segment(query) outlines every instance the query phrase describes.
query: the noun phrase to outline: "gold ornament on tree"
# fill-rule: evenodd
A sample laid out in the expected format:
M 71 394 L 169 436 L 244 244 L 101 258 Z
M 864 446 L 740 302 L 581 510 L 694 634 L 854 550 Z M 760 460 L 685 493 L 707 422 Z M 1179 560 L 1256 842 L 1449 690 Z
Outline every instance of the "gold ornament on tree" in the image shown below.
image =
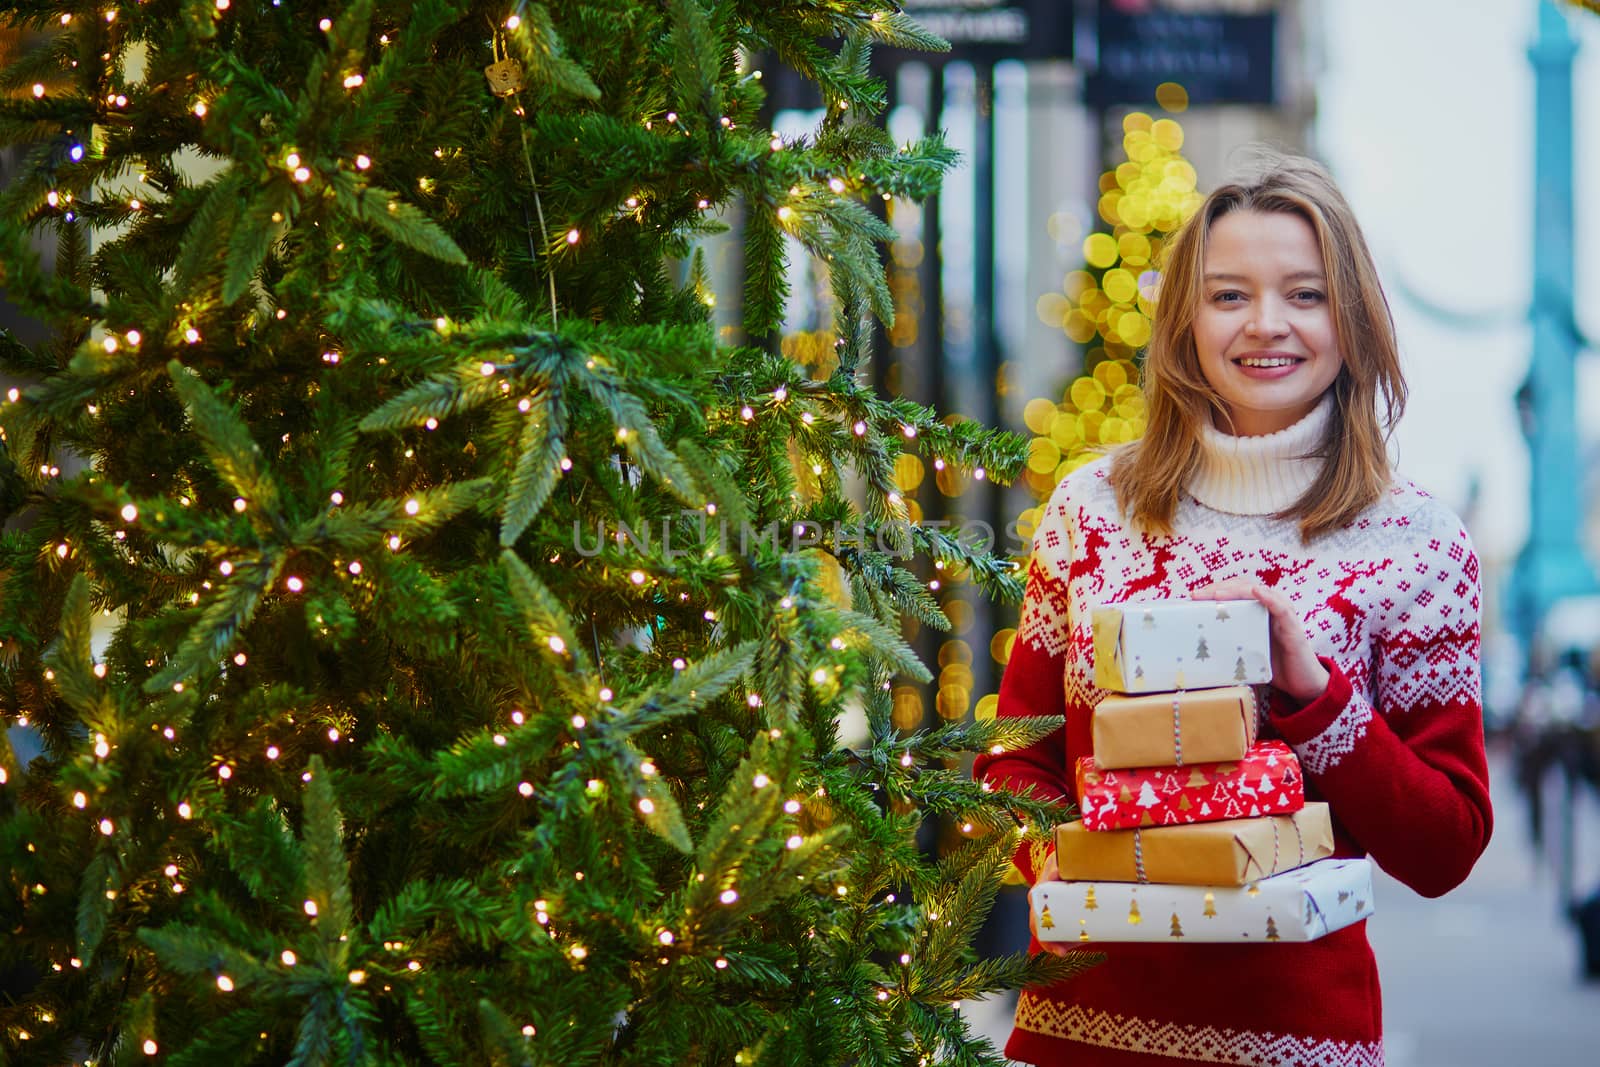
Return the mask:
M 521 64 L 504 52 L 502 37 L 497 31 L 493 38 L 492 48 L 495 61 L 483 70 L 493 95 L 502 98 L 512 96 L 524 88 L 524 72 Z
M 1053 930 L 1056 926 L 1047 903 L 1042 906 L 1039 922 L 1041 928 L 1047 930 Z

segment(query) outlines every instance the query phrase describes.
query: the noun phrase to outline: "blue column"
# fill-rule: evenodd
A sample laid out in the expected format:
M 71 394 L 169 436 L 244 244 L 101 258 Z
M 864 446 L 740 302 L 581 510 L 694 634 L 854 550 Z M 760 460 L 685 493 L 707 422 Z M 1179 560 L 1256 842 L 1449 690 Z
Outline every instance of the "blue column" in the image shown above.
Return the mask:
M 1512 575 L 1511 625 L 1525 641 L 1532 637 L 1549 607 L 1562 597 L 1600 592 L 1593 567 L 1585 557 L 1581 541 L 1584 509 L 1575 405 L 1575 359 L 1581 343 L 1574 317 L 1574 199 L 1572 67 L 1577 47 L 1566 18 L 1555 0 L 1538 0 L 1538 35 L 1528 54 L 1536 74 L 1536 118 L 1532 328 L 1533 348 L 1529 372 L 1517 398 L 1530 451 L 1530 530 Z

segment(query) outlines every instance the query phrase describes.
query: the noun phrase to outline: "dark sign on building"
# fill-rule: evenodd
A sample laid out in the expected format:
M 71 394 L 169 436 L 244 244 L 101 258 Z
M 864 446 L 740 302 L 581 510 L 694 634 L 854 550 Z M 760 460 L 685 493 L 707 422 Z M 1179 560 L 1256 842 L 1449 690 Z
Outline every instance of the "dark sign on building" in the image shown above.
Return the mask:
M 954 60 L 986 65 L 1005 59 L 1073 59 L 1074 25 L 1072 0 L 902 0 L 902 9 L 925 29 L 951 42 L 951 51 L 941 53 L 874 45 L 872 66 L 877 74 L 887 77 L 904 62 L 919 62 L 938 66 Z M 815 85 L 777 63 L 766 79 L 769 96 L 776 108 L 815 109 L 823 105 Z
M 1171 81 L 1184 87 L 1191 105 L 1234 103 L 1271 105 L 1275 97 L 1274 53 L 1276 14 L 1241 15 L 1152 12 L 1120 15 L 1103 2 L 1098 17 L 1098 54 L 1096 70 L 1085 80 L 1085 102 L 1092 106 L 1152 103 L 1157 85 Z
M 936 62 L 952 60 L 986 63 L 1007 59 L 1073 59 L 1074 4 L 1069 0 L 903 0 L 901 7 L 924 28 L 952 43 L 950 53 L 926 53 L 894 49 L 880 49 L 881 54 L 894 60 L 917 59 Z

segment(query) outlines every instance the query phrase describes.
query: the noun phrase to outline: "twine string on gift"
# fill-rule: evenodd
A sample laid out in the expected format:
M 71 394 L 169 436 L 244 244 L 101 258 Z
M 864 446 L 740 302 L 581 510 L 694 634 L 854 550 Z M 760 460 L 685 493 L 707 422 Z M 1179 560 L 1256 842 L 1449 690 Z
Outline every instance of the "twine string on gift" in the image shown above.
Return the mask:
M 1182 748 L 1181 709 L 1181 697 L 1180 693 L 1174 693 L 1172 701 L 1173 729 L 1175 766 L 1182 767 L 1184 763 Z
M 1144 864 L 1142 852 L 1142 833 L 1140 828 L 1135 828 L 1133 832 L 1134 864 L 1137 882 L 1147 884 L 1149 880 Z

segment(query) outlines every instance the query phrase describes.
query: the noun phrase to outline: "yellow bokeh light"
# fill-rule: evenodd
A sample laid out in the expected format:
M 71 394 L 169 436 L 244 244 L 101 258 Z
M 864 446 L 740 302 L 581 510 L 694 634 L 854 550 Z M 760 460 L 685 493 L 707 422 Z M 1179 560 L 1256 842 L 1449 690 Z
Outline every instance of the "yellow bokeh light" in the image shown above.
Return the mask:
M 923 481 L 925 474 L 924 464 L 918 456 L 908 453 L 902 453 L 895 461 L 895 482 L 902 491 L 908 492 L 917 488 Z
M 1149 131 L 1152 124 L 1152 117 L 1142 112 L 1133 112 L 1124 117 L 1123 126 L 1125 132 L 1130 133 L 1137 131 Z
M 970 688 L 951 685 L 940 687 L 936 697 L 936 711 L 942 719 L 963 718 L 970 704 Z
M 1074 406 L 1085 414 L 1099 410 L 1105 399 L 1105 390 L 1098 381 L 1091 377 L 1080 377 L 1073 382 L 1069 395 Z
M 1084 258 L 1092 266 L 1103 269 L 1113 265 L 1117 258 L 1117 241 L 1108 233 L 1095 233 L 1088 236 L 1083 243 Z
M 975 677 L 970 667 L 962 663 L 953 663 L 940 672 L 940 686 L 958 686 L 970 692 Z
M 1028 468 L 1040 473 L 1047 473 L 1055 469 L 1061 458 L 1060 448 L 1049 437 L 1036 437 L 1029 442 Z
M 1013 628 L 1005 628 L 996 632 L 990 642 L 990 652 L 993 659 L 1002 664 L 1007 663 L 1017 631 Z
M 1080 426 L 1077 417 L 1073 413 L 1061 412 L 1053 419 L 1050 430 L 1050 437 L 1062 453 L 1068 453 L 1082 444 L 1083 440 Z
M 912 730 L 921 725 L 923 714 L 923 704 L 918 688 L 908 685 L 895 686 L 893 693 L 891 720 L 895 727 L 902 730 Z
M 1180 113 L 1188 109 L 1189 103 L 1188 93 L 1182 85 L 1174 82 L 1164 82 L 1156 87 L 1155 96 L 1158 105 L 1168 112 Z
M 954 664 L 966 665 L 971 663 L 973 659 L 971 647 L 967 642 L 958 640 L 950 640 L 942 643 L 938 655 L 938 661 L 943 668 Z
M 1117 330 L 1120 337 L 1126 344 L 1136 348 L 1142 347 L 1149 341 L 1151 334 L 1151 324 L 1148 318 L 1136 311 L 1132 311 L 1122 316 L 1119 320 Z
M 1124 233 L 1118 239 L 1119 253 L 1125 265 L 1141 265 L 1150 261 L 1152 242 L 1146 235 L 1135 233 Z M 1092 275 L 1088 281 L 1093 284 Z
M 974 717 L 981 721 L 995 718 L 997 714 L 998 698 L 997 694 L 989 694 L 979 699 L 974 710 Z
M 1068 313 L 1062 322 L 1062 327 L 1068 336 L 1075 342 L 1080 344 L 1087 343 L 1096 333 L 1095 321 L 1081 311 L 1074 309 Z
M 1107 360 L 1096 365 L 1092 375 L 1108 393 L 1114 393 L 1130 381 L 1131 364 L 1121 360 Z
M 1082 232 L 1082 224 L 1075 214 L 1058 210 L 1049 216 L 1046 223 L 1047 232 L 1051 238 L 1060 244 L 1070 244 L 1078 240 Z
M 1080 300 L 1084 293 L 1096 287 L 1095 277 L 1085 270 L 1074 270 L 1064 276 L 1062 290 L 1069 299 L 1075 301 Z
M 1176 152 L 1181 150 L 1184 142 L 1184 134 L 1181 126 L 1176 121 L 1164 118 L 1154 122 L 1151 129 L 1152 140 L 1160 148 L 1168 152 Z
M 1023 417 L 1024 424 L 1032 433 L 1041 434 L 1049 432 L 1053 420 L 1058 410 L 1055 404 L 1045 398 L 1036 398 L 1029 401 L 1024 408 Z
M 1131 304 L 1137 296 L 1137 280 L 1130 271 L 1120 268 L 1108 270 L 1101 282 L 1102 289 L 1109 298 L 1118 303 Z
M 1047 292 L 1038 298 L 1036 302 L 1036 313 L 1040 321 L 1049 326 L 1058 326 L 1069 311 L 1071 306 L 1066 296 L 1057 292 Z

